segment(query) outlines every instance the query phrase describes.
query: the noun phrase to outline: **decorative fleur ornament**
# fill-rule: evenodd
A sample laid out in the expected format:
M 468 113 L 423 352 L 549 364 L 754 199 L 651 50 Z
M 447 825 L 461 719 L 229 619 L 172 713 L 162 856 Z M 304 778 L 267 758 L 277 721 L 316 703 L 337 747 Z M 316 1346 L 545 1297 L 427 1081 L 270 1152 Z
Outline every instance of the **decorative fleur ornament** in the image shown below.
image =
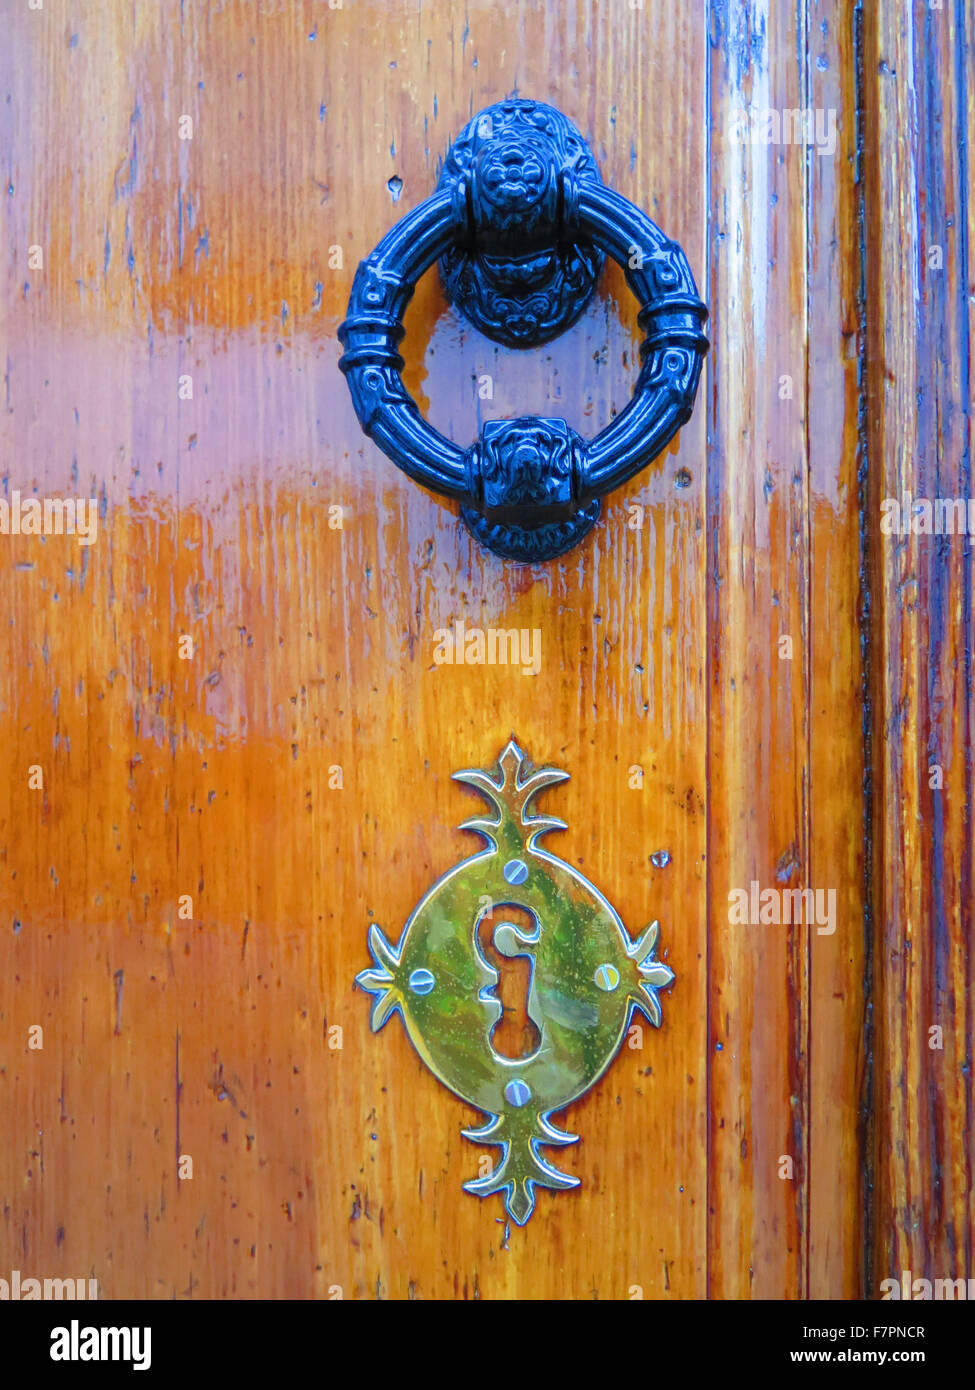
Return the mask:
M 659 926 L 655 921 L 633 942 L 614 908 L 579 871 L 538 845 L 545 833 L 566 827 L 561 819 L 529 813 L 535 797 L 543 788 L 568 779 L 568 773 L 552 767 L 534 769 L 513 740 L 498 758 L 496 776 L 478 768 L 454 773 L 454 778 L 479 790 L 494 812 L 493 818 L 474 817 L 461 826 L 482 835 L 487 847 L 456 865 L 436 882 L 413 911 L 395 948 L 374 923 L 367 936 L 375 965 L 356 976 L 356 983 L 375 996 L 370 1024 L 375 1032 L 398 1010 L 417 1053 L 445 1086 L 488 1117 L 481 1127 L 463 1131 L 466 1138 L 500 1148 L 500 1160 L 487 1176 L 465 1183 L 466 1190 L 482 1197 L 504 1191 L 507 1212 L 521 1226 L 534 1210 L 534 1188 L 572 1189 L 580 1180 L 560 1171 L 539 1152 L 540 1145 L 564 1146 L 578 1139 L 552 1125 L 551 1116 L 579 1098 L 604 1074 L 621 1046 L 633 1011 L 639 1009 L 655 1027 L 662 1021 L 657 991 L 673 982 L 672 969 L 654 958 Z M 485 955 L 486 940 L 502 958 L 527 957 L 531 974 L 526 1013 L 538 1031 L 535 1050 L 516 1058 L 499 1055 L 491 1041 L 503 1009 L 496 992 L 500 977 Z M 505 909 L 516 909 L 531 925 L 508 922 Z

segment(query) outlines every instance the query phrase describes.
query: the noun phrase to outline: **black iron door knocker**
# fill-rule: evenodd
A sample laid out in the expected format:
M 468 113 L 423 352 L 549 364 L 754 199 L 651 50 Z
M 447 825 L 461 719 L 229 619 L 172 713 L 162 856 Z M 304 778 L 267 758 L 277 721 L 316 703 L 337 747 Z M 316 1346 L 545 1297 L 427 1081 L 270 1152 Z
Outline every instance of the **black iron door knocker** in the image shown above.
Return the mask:
M 627 199 L 602 183 L 594 157 L 579 132 L 559 111 L 538 102 L 512 99 L 488 108 L 468 123 L 448 152 L 436 192 L 401 220 L 357 268 L 346 319 L 338 331 L 344 350 L 340 360 L 362 428 L 407 476 L 435 491 L 460 500 L 462 518 L 475 537 L 498 556 L 524 562 L 550 560 L 574 546 L 594 526 L 602 496 L 631 478 L 657 457 L 691 414 L 708 341 L 702 327 L 708 316 L 682 249 Z M 513 347 L 533 347 L 558 335 L 579 316 L 593 292 L 606 253 L 619 263 L 640 306 L 641 366 L 633 397 L 622 412 L 592 440 L 586 441 L 563 419 L 532 417 L 484 422 L 478 441 L 464 450 L 425 421 L 401 379 L 403 315 L 419 277 L 438 259 L 448 295 L 474 326 L 493 339 Z

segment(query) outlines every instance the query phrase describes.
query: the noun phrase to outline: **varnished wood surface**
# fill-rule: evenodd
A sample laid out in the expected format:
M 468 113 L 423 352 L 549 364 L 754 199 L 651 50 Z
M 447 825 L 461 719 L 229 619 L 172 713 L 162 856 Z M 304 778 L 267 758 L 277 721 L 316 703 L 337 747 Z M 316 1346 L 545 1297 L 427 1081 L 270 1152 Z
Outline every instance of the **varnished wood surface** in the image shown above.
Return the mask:
M 854 1296 L 899 1260 L 947 1262 L 936 1274 L 971 1272 L 971 965 L 971 561 L 967 550 L 928 564 L 913 605 L 904 607 L 902 555 L 866 551 L 875 491 L 917 461 L 894 442 L 906 426 L 933 460 L 941 411 L 912 404 L 918 371 L 955 411 L 946 456 L 964 474 L 966 377 L 937 363 L 968 362 L 961 260 L 944 271 L 954 293 L 934 356 L 899 277 L 901 218 L 921 175 L 902 159 L 907 78 L 882 75 L 878 60 L 912 39 L 872 17 L 859 84 L 874 210 L 865 225 L 870 316 L 862 310 L 855 29 L 848 5 L 535 5 L 118 3 L 88 0 L 65 12 L 12 5 L 0 67 L 5 216 L 3 489 L 102 498 L 99 538 L 87 551 L 71 537 L 0 537 L 4 778 L 0 801 L 0 1270 L 97 1278 L 104 1297 L 630 1298 Z M 521 570 L 478 550 L 448 504 L 408 483 L 360 433 L 338 370 L 336 337 L 355 267 L 397 216 L 429 193 L 447 141 L 478 108 L 515 91 L 559 105 L 591 140 L 604 176 L 682 242 L 711 310 L 712 347 L 695 415 L 664 458 L 610 502 L 592 538 L 558 565 Z M 371 1036 L 366 998 L 351 988 L 372 919 L 395 937 L 423 890 L 475 842 L 454 829 L 473 804 L 449 773 L 492 760 L 509 735 L 573 775 L 542 802 L 570 826 L 551 846 L 594 879 L 635 932 L 656 915 L 675 979 L 663 1019 L 564 1120 L 582 1142 L 559 1156 L 581 1189 L 545 1194 L 525 1231 L 460 1190 L 484 1152 L 459 1135 L 475 1119 L 422 1068 L 397 1021 Z M 528 355 L 498 349 L 466 327 L 428 275 L 407 312 L 406 381 L 435 425 L 466 445 L 483 417 L 555 413 L 592 435 L 629 397 L 639 334 L 621 273 L 610 268 L 584 319 L 557 343 Z M 955 741 L 941 839 L 911 831 L 941 812 L 911 800 L 930 723 L 885 741 L 902 671 L 927 681 L 930 654 L 945 683 L 924 695 Z M 433 665 L 434 632 L 457 620 L 541 631 L 540 673 Z M 835 156 L 730 141 L 732 114 L 745 103 L 837 109 Z M 728 891 L 761 885 L 837 889 L 837 932 L 729 924 Z M 951 1086 L 926 1054 L 931 1000 L 953 1020 Z M 945 128 L 946 206 L 959 227 L 966 171 Z M 899 966 L 909 936 L 939 983 Z M 932 62 L 957 69 L 960 37 L 947 32 Z M 857 382 L 868 380 L 876 408 L 866 429 Z
M 841 3 L 794 8 L 730 7 L 714 34 L 710 83 L 711 295 L 714 337 L 708 475 L 710 744 L 709 749 L 710 1223 L 710 1294 L 719 1297 L 850 1297 L 861 1279 L 861 1162 L 857 1131 L 858 1077 L 862 1064 L 863 884 L 857 594 L 857 419 L 855 330 L 853 37 Z M 728 924 L 728 892 L 756 881 L 764 887 L 816 887 L 837 892 L 836 931 Z M 732 143 L 726 136 L 742 107 L 779 111 L 810 105 L 838 111 L 838 143 L 832 158 L 789 146 Z M 782 1178 L 782 1158 L 792 1159 L 794 1177 Z
M 873 978 L 876 995 L 874 1016 L 875 1212 L 872 1248 L 875 1278 L 962 1279 L 973 1271 L 973 908 L 973 737 L 975 726 L 972 539 L 963 535 L 875 535 L 869 559 L 873 604 L 871 690 L 875 800 Z M 975 245 L 971 152 L 975 135 L 975 69 L 970 12 L 949 9 L 942 14 L 877 12 L 865 27 L 866 69 L 878 75 L 868 89 L 871 139 L 866 160 L 868 292 L 887 309 L 875 320 L 868 382 L 871 514 L 876 517 L 885 498 L 971 498 L 972 341 L 975 325 L 972 250 Z

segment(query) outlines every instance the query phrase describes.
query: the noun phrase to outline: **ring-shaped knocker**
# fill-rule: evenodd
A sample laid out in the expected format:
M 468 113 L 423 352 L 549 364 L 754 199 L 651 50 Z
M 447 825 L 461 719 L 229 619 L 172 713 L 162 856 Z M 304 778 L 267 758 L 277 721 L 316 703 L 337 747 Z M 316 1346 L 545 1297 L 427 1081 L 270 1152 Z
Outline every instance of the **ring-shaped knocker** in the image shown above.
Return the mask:
M 399 468 L 423 486 L 461 501 L 461 517 L 477 539 L 498 556 L 528 563 L 554 558 L 574 546 L 596 523 L 602 496 L 626 482 L 658 456 L 691 414 L 708 340 L 702 328 L 707 316 L 684 253 L 639 208 L 602 183 L 594 158 L 577 130 L 556 109 L 527 100 L 510 100 L 488 108 L 470 122 L 448 152 L 437 191 L 394 226 L 356 271 L 346 319 L 338 330 L 344 351 L 340 360 L 362 428 Z M 403 316 L 419 277 L 439 258 L 448 295 L 475 326 L 502 342 L 524 348 L 548 340 L 577 318 L 595 287 L 604 252 L 618 262 L 640 306 L 641 369 L 629 404 L 592 440 L 586 441 L 562 419 L 532 417 L 484 422 L 477 442 L 465 450 L 439 433 L 423 417 L 401 380 Z

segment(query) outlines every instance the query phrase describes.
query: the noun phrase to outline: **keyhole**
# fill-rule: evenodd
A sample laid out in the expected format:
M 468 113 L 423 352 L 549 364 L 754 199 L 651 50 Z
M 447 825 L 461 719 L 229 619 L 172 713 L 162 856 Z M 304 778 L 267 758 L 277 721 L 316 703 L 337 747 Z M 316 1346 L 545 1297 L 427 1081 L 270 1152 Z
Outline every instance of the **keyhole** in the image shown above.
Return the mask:
M 511 956 L 502 955 L 493 944 L 494 933 L 504 922 L 513 925 L 521 935 L 530 936 L 536 934 L 537 926 L 534 915 L 524 909 L 508 905 L 495 905 L 493 918 L 483 918 L 478 929 L 479 944 L 485 959 L 499 974 L 499 980 L 493 991 L 502 1006 L 502 1016 L 493 1028 L 490 1039 L 491 1046 L 498 1055 L 511 1060 L 527 1057 L 537 1051 L 541 1043 L 541 1032 L 528 1014 L 528 1003 L 532 977 L 532 961 L 528 953 L 534 948 L 527 942 L 524 953 Z

